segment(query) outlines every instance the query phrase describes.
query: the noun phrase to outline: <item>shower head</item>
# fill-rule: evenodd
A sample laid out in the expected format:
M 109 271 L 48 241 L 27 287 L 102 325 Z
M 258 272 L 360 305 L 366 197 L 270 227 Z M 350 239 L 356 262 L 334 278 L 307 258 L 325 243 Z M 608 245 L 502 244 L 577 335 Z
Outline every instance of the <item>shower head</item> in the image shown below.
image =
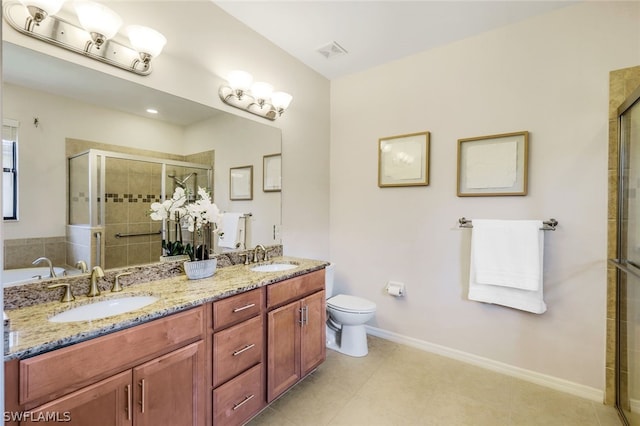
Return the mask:
M 193 172 L 191 173 L 185 177 L 179 178 L 174 174 L 169 174 L 167 175 L 168 177 L 173 179 L 175 184 L 179 187 L 181 188 L 185 188 L 185 186 L 188 180 L 193 176 L 197 176 L 197 172 Z

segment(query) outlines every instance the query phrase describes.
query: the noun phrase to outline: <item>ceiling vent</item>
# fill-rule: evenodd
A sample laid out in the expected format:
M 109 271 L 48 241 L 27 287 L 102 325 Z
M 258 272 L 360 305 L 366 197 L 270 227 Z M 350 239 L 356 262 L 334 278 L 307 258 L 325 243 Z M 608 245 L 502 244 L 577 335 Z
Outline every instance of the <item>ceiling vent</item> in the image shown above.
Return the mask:
M 338 56 L 347 54 L 347 50 L 334 41 L 330 43 L 317 49 L 318 52 L 326 58 L 329 59 Z

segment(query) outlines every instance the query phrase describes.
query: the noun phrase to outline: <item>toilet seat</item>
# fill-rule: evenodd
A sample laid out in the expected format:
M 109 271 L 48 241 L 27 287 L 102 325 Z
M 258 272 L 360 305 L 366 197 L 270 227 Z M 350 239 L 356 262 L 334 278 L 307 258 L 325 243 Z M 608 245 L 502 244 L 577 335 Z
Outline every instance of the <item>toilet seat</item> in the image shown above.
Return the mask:
M 340 294 L 327 299 L 326 303 L 329 308 L 348 313 L 370 313 L 376 311 L 376 304 L 366 299 L 354 296 Z

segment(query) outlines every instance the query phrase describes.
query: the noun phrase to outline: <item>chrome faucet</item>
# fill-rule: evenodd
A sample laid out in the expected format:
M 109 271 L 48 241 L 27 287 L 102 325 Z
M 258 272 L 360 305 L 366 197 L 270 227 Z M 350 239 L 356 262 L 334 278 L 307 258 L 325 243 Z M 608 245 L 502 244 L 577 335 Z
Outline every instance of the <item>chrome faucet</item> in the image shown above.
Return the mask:
M 258 252 L 261 248 L 264 253 L 264 260 L 267 260 L 267 251 L 265 247 L 261 244 L 258 244 L 254 249 L 254 254 L 253 261 L 254 263 L 258 262 Z
M 55 277 L 57 276 L 54 270 L 53 265 L 50 259 L 46 257 L 40 257 L 38 258 L 32 262 L 32 265 L 36 265 L 41 263 L 42 262 L 46 262 L 49 268 L 50 273 L 50 277 L 54 278 Z
M 104 272 L 100 266 L 95 266 L 92 270 L 90 278 L 90 287 L 86 297 L 94 297 L 100 295 L 100 291 L 97 285 L 98 278 L 104 277 Z
M 79 260 L 75 265 L 76 268 L 80 269 L 81 273 L 88 273 L 88 268 L 86 262 L 82 260 Z

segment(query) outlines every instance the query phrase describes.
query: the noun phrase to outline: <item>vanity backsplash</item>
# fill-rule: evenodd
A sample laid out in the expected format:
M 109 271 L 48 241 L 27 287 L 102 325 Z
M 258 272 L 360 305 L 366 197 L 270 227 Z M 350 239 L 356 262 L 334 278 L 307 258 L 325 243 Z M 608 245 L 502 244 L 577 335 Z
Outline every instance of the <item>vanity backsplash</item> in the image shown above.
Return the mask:
M 44 279 L 31 283 L 4 288 L 4 310 L 10 310 L 60 300 L 62 289 L 50 289 L 46 287 L 61 280 L 70 283 L 75 295 L 86 294 L 89 288 L 89 279 L 88 274 L 51 279 Z M 183 261 L 176 261 L 135 266 L 104 271 L 104 277 L 98 280 L 98 286 L 101 291 L 108 292 L 114 281 L 116 275 L 131 272 L 129 275 L 118 278 L 123 287 L 167 278 L 184 274 Z M 249 252 L 253 255 L 253 250 L 217 254 L 217 269 L 244 263 Z M 282 245 L 267 246 L 269 258 L 282 256 L 283 252 Z

